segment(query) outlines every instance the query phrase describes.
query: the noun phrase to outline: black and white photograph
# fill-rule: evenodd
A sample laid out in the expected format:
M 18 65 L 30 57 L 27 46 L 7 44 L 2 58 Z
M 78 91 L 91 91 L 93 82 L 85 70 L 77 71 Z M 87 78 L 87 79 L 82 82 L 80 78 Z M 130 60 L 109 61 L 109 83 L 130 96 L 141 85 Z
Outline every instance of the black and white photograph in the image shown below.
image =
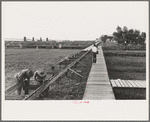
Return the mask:
M 2 37 L 1 41 L 2 55 L 2 77 L 1 81 L 2 116 L 2 120 L 148 120 L 149 78 L 149 5 L 149 1 L 63 1 L 1 1 L 2 9 Z M 38 114 L 43 111 L 44 113 Z

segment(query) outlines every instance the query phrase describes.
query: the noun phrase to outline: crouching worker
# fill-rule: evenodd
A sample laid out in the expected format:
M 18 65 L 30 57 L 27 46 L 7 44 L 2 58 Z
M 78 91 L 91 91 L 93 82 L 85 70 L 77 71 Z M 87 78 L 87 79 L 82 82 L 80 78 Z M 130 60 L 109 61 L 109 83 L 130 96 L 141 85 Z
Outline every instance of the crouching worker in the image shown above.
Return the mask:
M 30 80 L 30 79 L 33 75 L 34 74 L 33 71 L 29 70 L 30 69 L 27 69 L 23 70 L 19 72 L 14 76 L 15 78 L 15 80 L 16 84 L 20 84 L 20 86 L 16 91 L 17 95 L 20 95 L 21 93 L 22 87 L 25 92 L 25 95 L 29 94 L 28 93 L 28 88 Z
M 35 80 L 38 84 L 40 87 L 43 83 L 44 81 L 45 83 L 46 74 L 44 70 L 37 70 L 34 74 L 34 78 Z M 48 89 L 49 91 L 48 87 L 40 96 L 41 98 L 43 96 L 44 97 L 48 95 Z

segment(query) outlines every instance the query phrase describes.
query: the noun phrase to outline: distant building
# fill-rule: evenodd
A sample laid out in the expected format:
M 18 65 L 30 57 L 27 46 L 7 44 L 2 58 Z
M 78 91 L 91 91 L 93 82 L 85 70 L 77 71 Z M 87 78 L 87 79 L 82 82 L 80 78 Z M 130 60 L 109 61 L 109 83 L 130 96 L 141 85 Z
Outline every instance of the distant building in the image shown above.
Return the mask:
M 113 35 L 107 35 L 107 39 L 109 39 L 109 41 L 112 41 L 113 37 Z
M 24 41 L 27 41 L 26 38 L 27 37 L 24 37 Z
M 40 41 L 42 41 L 42 38 L 40 36 Z
M 35 41 L 33 36 L 32 41 Z

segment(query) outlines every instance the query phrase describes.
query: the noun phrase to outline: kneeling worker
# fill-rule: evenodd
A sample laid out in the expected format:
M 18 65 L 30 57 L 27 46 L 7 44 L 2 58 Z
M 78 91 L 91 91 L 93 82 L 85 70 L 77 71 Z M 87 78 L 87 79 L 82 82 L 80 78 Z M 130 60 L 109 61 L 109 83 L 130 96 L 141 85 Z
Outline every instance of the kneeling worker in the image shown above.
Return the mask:
M 45 82 L 46 74 L 44 70 L 38 70 L 34 73 L 34 77 L 35 81 L 37 81 L 40 86 L 41 84 L 42 86 L 43 82 Z M 48 91 L 48 87 L 43 94 L 40 95 L 42 96 L 47 96 Z
M 25 92 L 25 95 L 28 94 L 28 88 L 27 88 L 29 84 L 30 80 L 30 79 L 33 75 L 34 74 L 33 71 L 29 70 L 30 69 L 26 69 L 24 70 L 23 70 L 19 72 L 14 76 L 15 78 L 15 80 L 16 84 L 20 84 L 20 86 L 16 91 L 16 92 L 19 96 L 21 93 L 22 87 Z

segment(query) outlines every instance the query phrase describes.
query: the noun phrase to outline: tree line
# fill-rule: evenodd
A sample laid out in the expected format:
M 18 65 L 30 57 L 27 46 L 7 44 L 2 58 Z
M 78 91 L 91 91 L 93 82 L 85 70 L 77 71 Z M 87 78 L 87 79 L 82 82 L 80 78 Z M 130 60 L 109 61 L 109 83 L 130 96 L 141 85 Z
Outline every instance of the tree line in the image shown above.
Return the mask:
M 117 32 L 113 32 L 113 40 L 117 41 L 118 44 L 125 44 L 123 45 L 132 44 L 138 44 L 143 45 L 145 42 L 146 38 L 146 34 L 145 32 L 141 32 L 140 34 L 140 30 L 129 29 L 128 31 L 128 29 L 125 25 L 123 28 L 122 30 L 122 28 L 118 26 L 117 29 L 116 27 Z M 100 37 L 103 42 L 105 43 L 108 38 L 108 37 L 107 35 L 103 35 Z

